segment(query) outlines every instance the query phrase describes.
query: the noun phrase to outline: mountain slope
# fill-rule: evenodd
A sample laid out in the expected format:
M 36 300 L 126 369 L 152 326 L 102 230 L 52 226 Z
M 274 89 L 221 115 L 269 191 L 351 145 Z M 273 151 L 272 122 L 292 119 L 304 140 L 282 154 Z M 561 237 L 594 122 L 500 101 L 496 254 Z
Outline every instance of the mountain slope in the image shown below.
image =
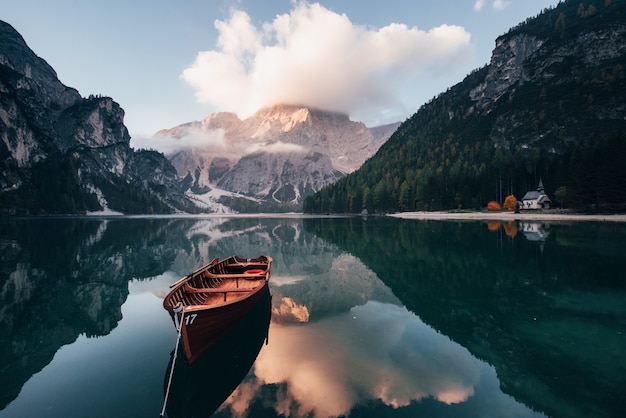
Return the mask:
M 624 64 L 626 60 L 626 1 L 596 1 L 583 3 L 567 1 L 519 25 L 497 39 L 491 62 L 422 107 L 398 129 L 376 154 L 357 171 L 305 201 L 304 210 L 309 212 L 358 211 L 363 207 L 376 211 L 427 210 L 485 207 L 489 200 L 503 201 L 506 194 L 515 194 L 519 199 L 527 190 L 534 190 L 541 178 L 548 194 L 559 204 L 571 207 L 619 209 L 626 206 L 626 169 L 623 163 L 626 157 L 626 78 Z
M 79 213 L 107 209 L 127 213 L 170 212 L 176 209 L 192 209 L 180 190 L 180 182 L 174 169 L 164 156 L 148 151 L 135 152 L 129 146 L 130 137 L 123 122 L 124 112 L 110 97 L 96 97 L 82 98 L 77 91 L 62 84 L 53 69 L 29 48 L 22 37 L 8 23 L 0 22 L 0 214 Z
M 155 143 L 172 140 L 183 149 L 167 154 L 179 175 L 188 177 L 194 191 L 201 193 L 209 187 L 215 187 L 292 208 L 298 207 L 303 198 L 355 170 L 378 149 L 400 124 L 395 124 L 369 129 L 363 123 L 350 121 L 347 115 L 288 105 L 276 105 L 259 111 L 242 121 L 230 113 L 215 113 L 199 122 L 193 122 L 157 132 L 154 137 Z

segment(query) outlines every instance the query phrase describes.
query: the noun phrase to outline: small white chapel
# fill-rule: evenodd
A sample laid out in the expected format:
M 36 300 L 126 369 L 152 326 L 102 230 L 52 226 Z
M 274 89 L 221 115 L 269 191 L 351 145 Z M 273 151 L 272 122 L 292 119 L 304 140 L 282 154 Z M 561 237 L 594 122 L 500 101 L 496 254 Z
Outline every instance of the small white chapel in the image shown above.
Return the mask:
M 528 191 L 524 196 L 519 203 L 520 210 L 528 210 L 549 209 L 552 202 L 545 192 L 543 184 L 541 178 L 540 178 L 538 186 L 536 191 Z

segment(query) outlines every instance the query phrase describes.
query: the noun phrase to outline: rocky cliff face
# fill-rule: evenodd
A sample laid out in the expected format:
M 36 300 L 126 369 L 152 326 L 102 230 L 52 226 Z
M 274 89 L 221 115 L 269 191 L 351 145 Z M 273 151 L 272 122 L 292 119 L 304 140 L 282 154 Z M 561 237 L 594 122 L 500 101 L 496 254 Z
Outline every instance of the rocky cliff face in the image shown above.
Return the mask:
M 8 24 L 0 21 L 0 213 L 81 213 L 92 211 L 111 210 L 124 213 L 157 213 L 200 210 L 193 202 L 201 201 L 197 196 L 215 188 L 297 209 L 303 198 L 357 168 L 376 151 L 398 125 L 369 129 L 361 123 L 349 121 L 348 116 L 293 106 L 278 106 L 261 110 L 244 121 L 230 113 L 216 113 L 204 119 L 161 131 L 154 136 L 157 141 L 166 137 L 186 144 L 170 156 L 171 162 L 159 153 L 144 150 L 136 151 L 130 147 L 130 137 L 123 122 L 124 111 L 113 99 L 106 97 L 83 98 L 76 90 L 62 84 L 53 69 L 29 48 L 22 37 Z
M 230 113 L 213 114 L 199 122 L 193 122 L 158 132 L 154 137 L 155 141 L 175 140 L 188 146 L 168 156 L 180 176 L 189 176 L 195 190 L 201 191 L 208 187 L 217 187 L 228 191 L 281 203 L 299 204 L 305 196 L 309 195 L 359 167 L 367 158 L 371 157 L 393 132 L 398 124 L 369 129 L 363 123 L 350 121 L 347 115 L 288 105 L 279 105 L 263 109 L 243 120 Z
M 626 28 L 620 7 L 615 9 L 614 16 L 608 19 L 596 12 L 579 12 L 578 17 L 586 23 L 596 21 L 581 29 L 573 22 L 573 18 L 562 13 L 552 24 L 551 31 L 537 30 L 535 34 L 532 29 L 522 26 L 498 38 L 484 80 L 471 90 L 469 96 L 477 110 L 481 111 L 483 115 L 498 114 L 490 136 L 497 146 L 538 146 L 553 152 L 560 152 L 568 142 L 582 142 L 581 137 L 599 132 L 607 133 L 613 130 L 621 130 L 626 107 L 619 91 L 624 88 L 624 75 L 623 58 L 626 54 Z M 528 127 L 535 127 L 534 133 L 528 132 Z
M 29 48 L 22 37 L 8 23 L 0 22 L 0 213 L 71 213 L 109 209 L 125 212 L 169 212 L 176 208 L 184 208 L 186 204 L 176 173 L 164 156 L 148 158 L 161 169 L 145 168 L 147 152 L 134 152 L 129 145 L 130 137 L 123 122 L 124 112 L 110 97 L 96 97 L 82 98 L 77 91 L 62 84 L 53 69 Z
M 478 103 L 480 107 L 488 106 L 494 101 L 498 99 L 514 85 L 529 79 L 529 76 L 523 66 L 524 61 L 542 46 L 544 41 L 528 34 L 522 34 L 509 39 L 499 38 L 496 42 L 496 47 L 493 52 L 488 73 L 483 83 L 481 83 L 470 92 L 470 97 Z
M 623 211 L 626 206 L 626 167 L 623 163 L 626 150 L 626 59 L 626 1 L 590 0 L 584 3 L 568 0 L 517 26 L 498 38 L 489 64 L 475 71 L 422 107 L 399 127 L 373 158 L 365 162 L 354 176 L 343 179 L 323 192 L 304 201 L 302 210 L 313 212 L 361 210 L 361 202 L 372 212 L 482 208 L 492 199 L 503 202 L 505 193 L 521 197 L 543 178 L 547 193 L 557 206 L 589 210 Z M 494 184 L 504 185 L 494 195 Z
M 0 21 L 0 118 L 1 156 L 4 168 L 0 182 L 1 190 L 20 187 L 23 181 L 18 171 L 46 158 L 55 136 L 53 123 L 60 115 L 62 111 L 82 99 L 76 90 L 67 87 L 59 82 L 53 69 L 43 60 L 30 51 L 23 39 L 6 23 Z

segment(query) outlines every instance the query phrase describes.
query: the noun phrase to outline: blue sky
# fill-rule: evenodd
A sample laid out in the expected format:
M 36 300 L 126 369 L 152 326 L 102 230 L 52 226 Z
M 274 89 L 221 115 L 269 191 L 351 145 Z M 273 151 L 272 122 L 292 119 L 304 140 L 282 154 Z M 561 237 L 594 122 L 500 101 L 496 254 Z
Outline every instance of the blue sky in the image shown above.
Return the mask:
M 558 4 L 558 0 L 447 0 L 427 1 L 383 0 L 322 0 L 315 2 L 280 0 L 184 0 L 180 1 L 142 0 L 85 1 L 81 0 L 0 0 L 0 18 L 13 26 L 35 52 L 52 66 L 63 83 L 78 90 L 81 95 L 99 94 L 112 97 L 126 111 L 125 122 L 135 143 L 149 144 L 149 137 L 158 130 L 203 118 L 213 112 L 233 111 L 243 118 L 261 107 L 280 102 L 305 105 L 348 113 L 352 120 L 363 121 L 369 126 L 405 119 L 430 99 L 460 81 L 471 71 L 488 63 L 497 37 L 524 20 Z

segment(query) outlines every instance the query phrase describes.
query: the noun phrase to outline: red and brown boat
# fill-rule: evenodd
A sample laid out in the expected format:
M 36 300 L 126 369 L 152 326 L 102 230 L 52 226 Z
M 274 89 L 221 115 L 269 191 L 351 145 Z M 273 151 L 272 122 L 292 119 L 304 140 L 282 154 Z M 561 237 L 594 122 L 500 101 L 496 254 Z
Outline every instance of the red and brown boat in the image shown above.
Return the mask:
M 192 364 L 201 354 L 215 343 L 256 305 L 267 289 L 272 267 L 272 257 L 263 255 L 252 259 L 233 256 L 220 260 L 217 258 L 171 285 L 172 290 L 164 299 L 163 306 L 170 314 L 182 337 L 187 363 Z

